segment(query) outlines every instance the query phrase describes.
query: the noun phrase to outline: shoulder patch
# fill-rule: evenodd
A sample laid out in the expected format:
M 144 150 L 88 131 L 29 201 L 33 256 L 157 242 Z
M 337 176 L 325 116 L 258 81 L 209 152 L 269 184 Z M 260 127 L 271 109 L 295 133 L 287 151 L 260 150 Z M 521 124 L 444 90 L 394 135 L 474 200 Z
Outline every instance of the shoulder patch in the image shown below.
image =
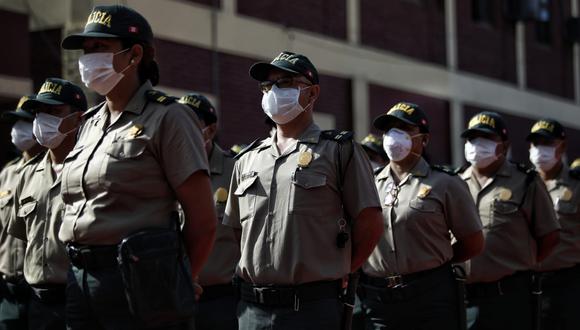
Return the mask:
M 435 170 L 436 171 L 446 173 L 446 174 L 454 176 L 461 172 L 458 171 L 462 168 L 455 168 L 451 166 L 443 165 L 431 165 L 431 169 Z
M 148 100 L 154 102 L 159 103 L 164 105 L 168 105 L 175 102 L 176 98 L 172 96 L 170 96 L 160 91 L 156 90 L 150 90 L 146 92 L 146 96 Z
M 329 140 L 333 140 L 339 143 L 342 143 L 349 140 L 352 140 L 353 136 L 353 132 L 349 131 L 331 130 L 323 130 L 325 131 L 321 131 L 320 138 L 322 139 Z
M 257 146 L 259 145 L 260 139 L 256 139 L 240 151 L 233 157 L 235 160 L 239 159 L 242 155 L 253 149 Z

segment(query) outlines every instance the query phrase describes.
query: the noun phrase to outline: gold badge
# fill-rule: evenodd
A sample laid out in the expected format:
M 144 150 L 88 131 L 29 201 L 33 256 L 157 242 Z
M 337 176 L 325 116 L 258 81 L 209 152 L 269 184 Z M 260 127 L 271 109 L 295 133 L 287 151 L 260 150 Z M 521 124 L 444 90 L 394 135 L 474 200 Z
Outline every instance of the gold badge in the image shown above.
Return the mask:
M 573 193 L 570 189 L 566 188 L 562 193 L 562 194 L 560 198 L 562 201 L 566 201 L 567 202 L 571 200 L 573 195 Z
M 512 196 L 512 191 L 506 188 L 501 188 L 501 189 L 499 193 L 499 199 L 502 201 L 509 201 Z
M 422 199 L 428 196 L 432 189 L 432 187 L 427 185 L 422 185 L 420 188 L 418 193 L 417 196 L 418 197 Z
M 129 130 L 127 136 L 130 138 L 134 138 L 142 134 L 144 128 L 143 125 L 139 124 L 134 124 Z
M 214 196 L 214 200 L 219 203 L 223 203 L 227 201 L 228 195 L 228 190 L 222 187 L 220 187 L 215 191 Z
M 310 163 L 312 160 L 312 153 L 308 151 L 300 153 L 298 160 L 298 166 L 301 167 L 307 167 Z
M 2 198 L 6 196 L 10 195 L 11 191 L 9 190 L 5 191 L 0 191 L 0 198 Z

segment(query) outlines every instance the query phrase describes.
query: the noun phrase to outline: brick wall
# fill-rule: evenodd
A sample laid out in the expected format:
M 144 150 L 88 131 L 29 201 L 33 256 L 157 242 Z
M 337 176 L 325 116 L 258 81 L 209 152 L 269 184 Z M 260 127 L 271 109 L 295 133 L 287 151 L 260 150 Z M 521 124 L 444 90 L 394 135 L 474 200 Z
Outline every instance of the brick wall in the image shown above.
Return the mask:
M 387 111 L 395 104 L 400 101 L 406 101 L 418 104 L 426 113 L 430 122 L 430 126 L 431 140 L 426 150 L 429 161 L 433 164 L 447 164 L 451 162 L 449 128 L 449 105 L 447 101 L 404 91 L 373 85 L 369 85 L 369 103 L 371 118 L 371 125 L 374 118 Z M 372 132 L 376 134 L 380 134 L 384 133 L 373 128 Z
M 297 28 L 313 32 L 340 39 L 346 39 L 346 0 L 305 0 L 283 1 L 261 0 L 237 0 L 237 7 L 238 13 L 244 15 L 265 20 L 286 26 Z
M 365 45 L 387 50 L 409 56 L 421 60 L 441 64 L 446 64 L 445 23 L 443 1 L 439 0 L 361 0 L 360 6 L 361 16 L 361 42 Z
M 458 68 L 461 70 L 492 78 L 516 83 L 515 34 L 515 24 L 503 18 L 502 9 L 502 2 L 498 0 L 489 0 L 492 10 L 489 22 L 483 22 L 473 19 L 473 1 L 457 1 Z

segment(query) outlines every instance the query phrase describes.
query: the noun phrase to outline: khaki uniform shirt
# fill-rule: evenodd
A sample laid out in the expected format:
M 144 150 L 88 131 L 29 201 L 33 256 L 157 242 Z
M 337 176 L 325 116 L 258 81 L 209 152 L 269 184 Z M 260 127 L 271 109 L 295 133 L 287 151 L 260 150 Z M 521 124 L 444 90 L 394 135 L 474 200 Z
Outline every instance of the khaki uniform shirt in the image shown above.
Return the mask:
M 565 164 L 557 178 L 545 182 L 548 190 L 553 202 L 557 217 L 562 228 L 560 232 L 560 242 L 552 254 L 539 265 L 539 271 L 549 271 L 571 267 L 580 264 L 580 180 L 573 178 L 569 176 L 569 169 Z
M 219 222 L 216 229 L 216 235 L 214 245 L 206 263 L 199 276 L 199 281 L 202 286 L 231 283 L 237 263 L 240 257 L 239 245 L 236 239 L 234 229 L 221 223 L 223 221 L 223 217 L 227 200 L 227 193 L 234 165 L 234 159 L 230 157 L 226 156 L 225 152 L 215 143 L 209 161 L 211 176 L 211 183 L 214 194 L 214 200 L 217 216 Z
M 21 276 L 23 273 L 23 263 L 26 246 L 25 242 L 8 234 L 8 224 L 13 211 L 13 197 L 14 191 L 18 182 L 19 176 L 25 164 L 24 158 L 21 158 L 16 161 L 10 162 L 0 173 L 0 273 L 9 277 Z
M 148 99 L 145 93 L 153 87 L 147 81 L 140 87 L 119 117 L 111 123 L 106 103 L 96 107 L 88 112 L 89 117 L 80 130 L 77 143 L 64 161 L 62 192 L 66 208 L 59 238 L 64 242 L 74 242 L 90 245 L 106 245 L 117 244 L 125 237 L 144 228 L 169 226 L 172 212 L 177 209 L 175 191 L 190 175 L 199 170 L 207 171 L 208 166 L 198 122 L 193 111 L 176 102 L 166 105 Z
M 490 179 L 484 187 L 480 186 L 472 172 L 472 167 L 468 168 L 461 176 L 468 184 L 472 196 L 476 203 L 483 226 L 486 242 L 484 252 L 466 263 L 468 282 L 493 282 L 519 271 L 524 271 L 532 269 L 536 263 L 537 251 L 536 239 L 560 228 L 555 216 L 552 203 L 544 184 L 537 175 L 527 187 L 526 182 L 527 174 L 519 170 L 516 165 L 506 161 L 500 168 L 494 178 Z
M 30 161 L 23 170 L 14 194 L 14 211 L 9 224 L 8 232 L 15 237 L 27 242 L 24 264 L 24 277 L 31 286 L 47 284 L 62 284 L 66 283 L 69 262 L 65 246 L 58 238 L 58 234 L 61 224 L 64 207 L 60 193 L 61 183 L 61 177 L 53 173 L 49 152 L 37 156 Z
M 468 188 L 460 178 L 431 168 L 425 160 L 421 159 L 409 175 L 396 184 L 389 166 L 385 167 L 376 177 L 375 181 L 382 205 L 385 231 L 377 246 L 363 267 L 363 271 L 369 276 L 384 277 L 396 274 L 408 274 L 435 268 L 449 262 L 453 256 L 450 233 L 460 240 L 480 231 L 482 227 L 474 202 L 470 197 Z
M 350 272 L 351 256 L 351 241 L 347 242 L 344 248 L 337 248 L 336 240 L 342 224 L 346 232 L 350 232 L 348 225 L 344 226 L 344 210 L 354 220 L 363 209 L 371 207 L 380 207 L 368 159 L 359 145 L 347 141 L 342 144 L 322 138 L 320 128 L 313 123 L 297 140 L 296 144 L 281 154 L 278 150 L 275 137 L 267 138 L 245 154 L 235 163 L 224 220 L 225 224 L 241 229 L 241 257 L 236 273 L 246 281 L 258 284 L 294 285 L 316 281 L 339 279 Z M 342 161 L 352 154 L 349 165 L 339 167 L 338 156 L 340 148 Z M 338 168 L 343 168 L 343 181 L 338 173 Z M 342 181 L 342 192 L 337 188 Z

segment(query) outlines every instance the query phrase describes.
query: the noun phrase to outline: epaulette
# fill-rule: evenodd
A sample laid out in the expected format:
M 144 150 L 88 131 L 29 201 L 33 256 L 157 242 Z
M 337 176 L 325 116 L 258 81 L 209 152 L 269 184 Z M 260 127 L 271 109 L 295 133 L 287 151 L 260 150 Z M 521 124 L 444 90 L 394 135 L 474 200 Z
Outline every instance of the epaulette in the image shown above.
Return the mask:
M 373 173 L 375 176 L 379 174 L 386 166 L 379 166 L 379 167 L 373 170 Z
M 580 168 L 572 168 L 574 169 L 570 169 L 569 174 L 570 177 L 575 179 L 580 180 Z
M 459 172 L 460 171 L 456 168 L 450 166 L 444 165 L 430 165 L 431 169 L 448 174 L 449 175 L 456 176 Z
M 92 107 L 85 111 L 82 115 L 83 120 L 85 120 L 85 121 L 90 118 L 97 113 L 106 101 L 104 101 Z
M 256 139 L 240 151 L 239 152 L 238 154 L 233 157 L 235 160 L 239 159 L 242 155 L 253 149 L 257 146 L 259 145 L 260 139 Z
M 353 132 L 349 131 L 331 130 L 323 130 L 325 131 L 321 131 L 320 138 L 322 139 L 335 141 L 339 143 L 342 143 L 349 140 L 352 140 L 353 136 Z
M 459 175 L 465 172 L 465 171 L 472 165 L 468 163 L 454 169 L 455 174 Z
M 25 162 L 24 166 L 29 166 L 27 165 L 37 163 L 43 159 L 48 151 L 49 150 L 43 150 Z
M 165 105 L 168 105 L 175 102 L 176 98 L 172 96 L 170 96 L 160 91 L 156 90 L 149 90 L 146 92 L 146 96 L 149 101 L 151 101 Z

